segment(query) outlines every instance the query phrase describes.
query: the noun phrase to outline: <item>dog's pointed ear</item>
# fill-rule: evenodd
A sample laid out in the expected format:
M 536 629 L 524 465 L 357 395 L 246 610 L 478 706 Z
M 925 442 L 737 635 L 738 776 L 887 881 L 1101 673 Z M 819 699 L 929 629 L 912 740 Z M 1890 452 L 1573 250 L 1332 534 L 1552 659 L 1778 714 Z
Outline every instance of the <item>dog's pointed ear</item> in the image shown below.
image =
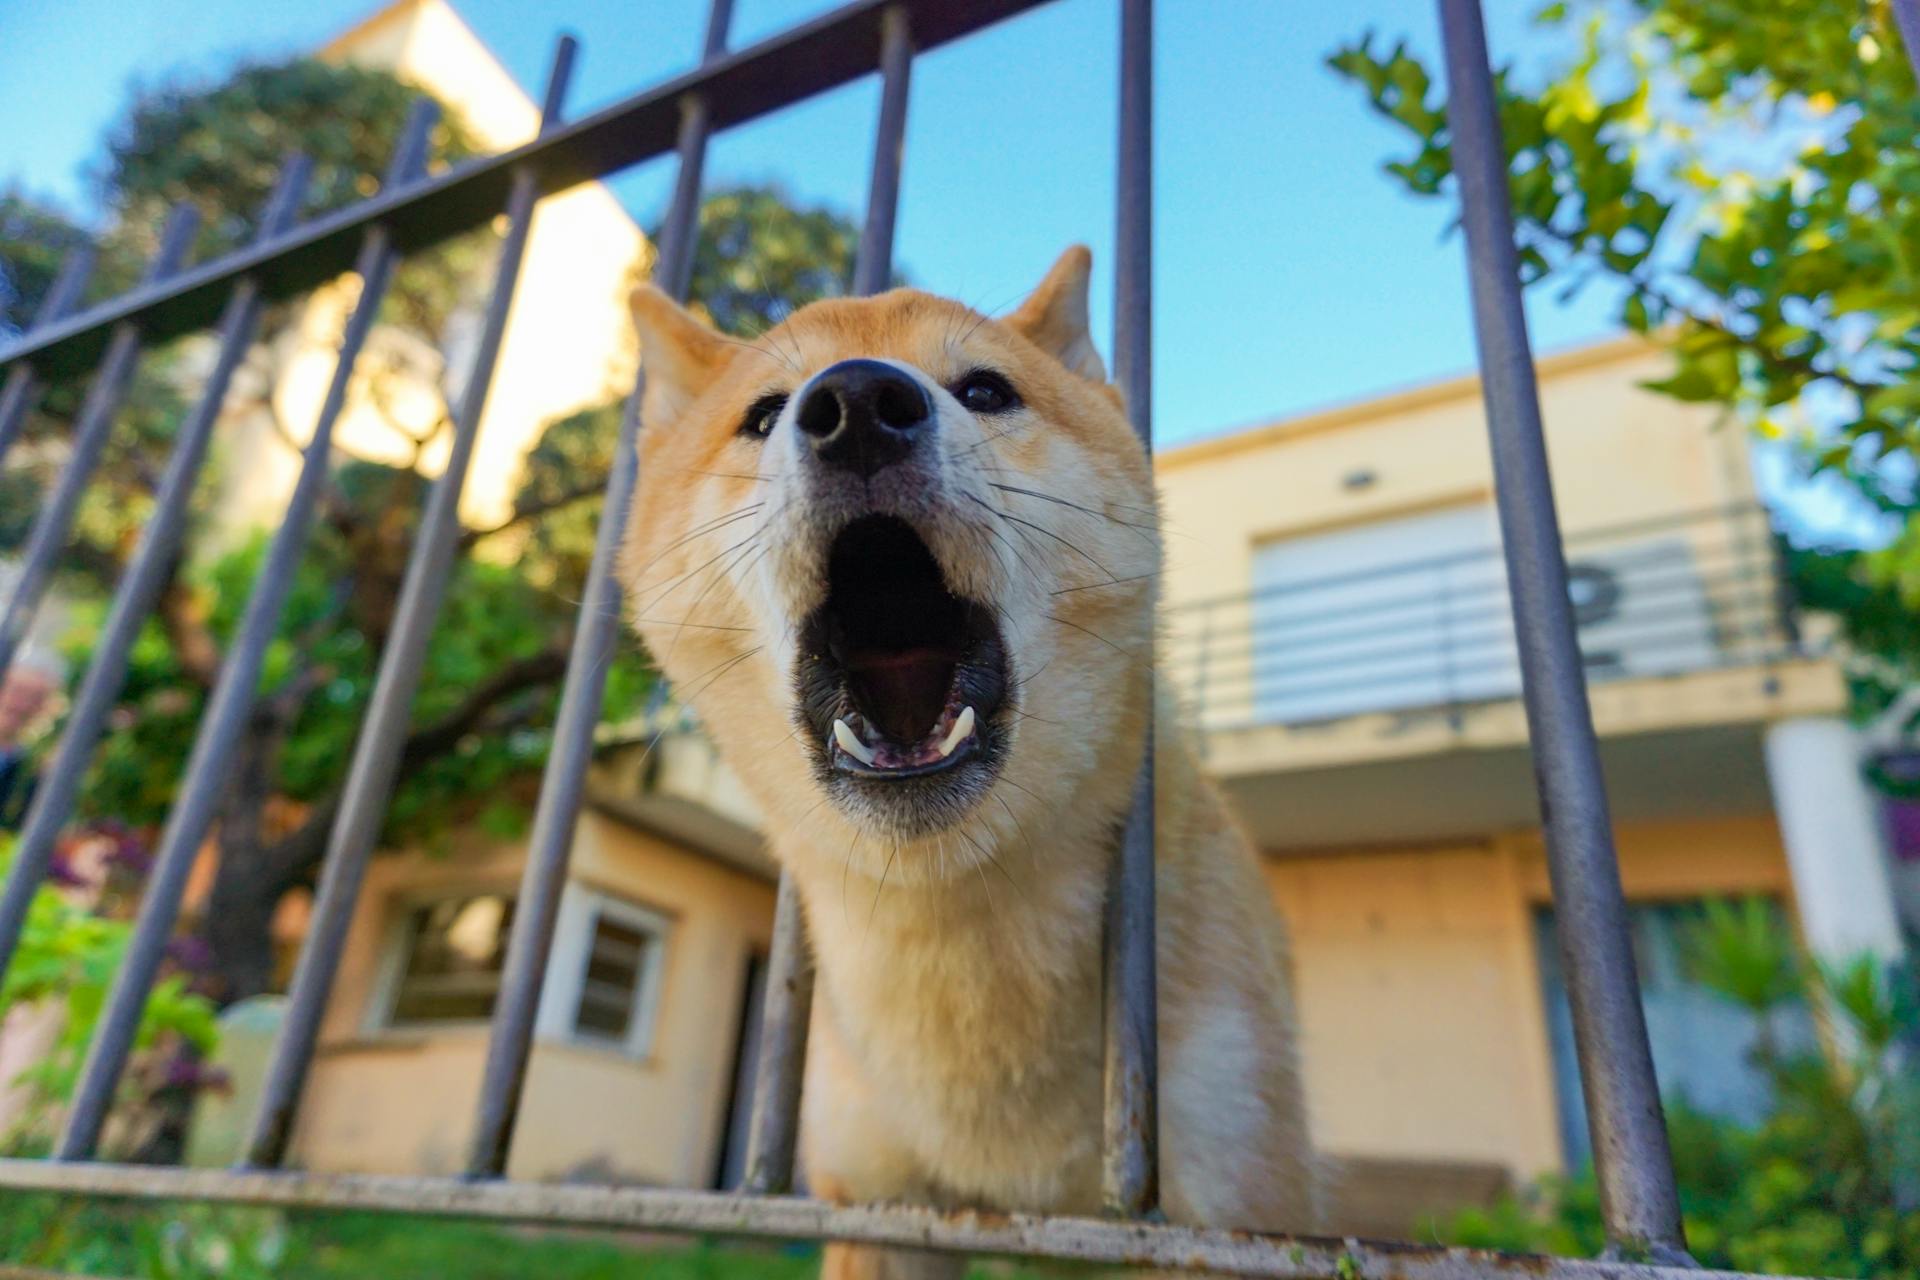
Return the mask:
M 652 284 L 641 284 L 630 294 L 630 306 L 640 346 L 641 364 L 646 376 L 642 412 L 642 422 L 649 426 L 669 423 L 710 385 L 730 356 L 730 345 L 715 331 Z
M 1036 289 L 1007 319 L 1008 326 L 1059 360 L 1070 371 L 1096 382 L 1106 382 L 1106 371 L 1089 333 L 1088 290 L 1092 261 L 1090 250 L 1082 244 L 1069 247 L 1058 259 Z

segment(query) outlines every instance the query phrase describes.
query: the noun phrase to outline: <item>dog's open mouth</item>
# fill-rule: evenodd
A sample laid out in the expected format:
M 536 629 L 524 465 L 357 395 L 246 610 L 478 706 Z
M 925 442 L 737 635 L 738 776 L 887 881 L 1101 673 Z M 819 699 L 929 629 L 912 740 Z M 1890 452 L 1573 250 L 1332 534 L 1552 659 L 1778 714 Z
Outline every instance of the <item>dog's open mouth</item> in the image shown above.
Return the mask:
M 997 716 L 1007 695 L 1007 660 L 991 608 L 951 593 L 931 551 L 907 522 L 891 516 L 866 516 L 851 522 L 835 539 L 829 553 L 826 600 L 808 619 L 802 631 L 798 678 L 801 716 L 832 771 L 857 779 L 896 782 L 944 773 L 992 757 Z

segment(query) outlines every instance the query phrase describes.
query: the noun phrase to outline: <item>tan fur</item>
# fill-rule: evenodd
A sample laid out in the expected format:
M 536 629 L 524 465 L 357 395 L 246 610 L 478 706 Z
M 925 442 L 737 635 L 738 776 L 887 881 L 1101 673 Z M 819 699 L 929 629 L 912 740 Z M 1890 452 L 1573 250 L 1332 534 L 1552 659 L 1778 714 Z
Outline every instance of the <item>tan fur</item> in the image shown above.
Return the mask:
M 1107 870 L 1143 745 L 1160 551 L 1152 473 L 1086 333 L 1087 251 L 1072 249 L 1022 307 L 1001 322 L 915 290 L 811 305 L 750 344 L 718 338 L 651 288 L 634 300 L 647 371 L 641 479 L 622 567 L 631 612 L 650 649 L 764 808 L 771 849 L 799 886 L 820 968 L 803 1116 L 803 1165 L 815 1192 L 841 1201 L 911 1201 L 1087 1215 L 1098 1210 L 1101 1083 L 1100 935 Z M 855 355 L 898 361 L 938 388 L 981 365 L 1005 372 L 1027 404 L 1010 419 L 975 419 L 949 397 L 940 403 L 941 495 L 920 529 L 954 589 L 996 606 L 1018 689 L 1008 760 L 988 796 L 955 828 L 912 840 L 874 826 L 822 794 L 793 704 L 794 626 L 822 599 L 828 527 L 814 518 L 794 441 L 737 434 L 746 406 Z M 1156 720 L 1163 1207 L 1173 1220 L 1227 1227 L 1298 1230 L 1315 1226 L 1314 1174 L 1295 1052 L 1285 939 L 1254 856 L 1178 730 L 1176 710 L 1163 698 Z M 951 1275 L 944 1261 L 836 1247 L 827 1276 Z

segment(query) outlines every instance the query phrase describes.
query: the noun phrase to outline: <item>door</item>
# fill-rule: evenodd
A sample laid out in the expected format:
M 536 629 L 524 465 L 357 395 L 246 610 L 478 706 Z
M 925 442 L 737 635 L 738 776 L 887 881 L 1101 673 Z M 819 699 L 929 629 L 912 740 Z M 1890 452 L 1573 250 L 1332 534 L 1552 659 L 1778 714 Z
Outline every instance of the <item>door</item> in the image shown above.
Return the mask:
M 734 1190 L 739 1188 L 745 1177 L 754 1083 L 757 1075 L 769 957 L 756 951 L 748 958 L 732 1082 L 728 1095 L 722 1148 L 714 1188 L 720 1190 Z

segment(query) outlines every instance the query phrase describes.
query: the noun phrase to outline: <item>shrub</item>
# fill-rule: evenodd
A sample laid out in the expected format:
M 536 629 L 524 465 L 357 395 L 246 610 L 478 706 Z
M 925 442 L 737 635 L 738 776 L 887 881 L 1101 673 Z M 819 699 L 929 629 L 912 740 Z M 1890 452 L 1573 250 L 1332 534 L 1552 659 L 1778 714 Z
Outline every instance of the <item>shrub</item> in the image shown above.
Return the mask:
M 1865 956 L 1840 966 L 1812 962 L 1785 939 L 1762 902 L 1715 903 L 1685 940 L 1692 970 L 1705 985 L 1756 1014 L 1763 1029 L 1751 1056 L 1772 1087 L 1773 1109 L 1751 1129 L 1669 1101 L 1667 1115 L 1689 1247 L 1703 1266 L 1760 1272 L 1889 1280 L 1920 1280 L 1920 1068 L 1912 1048 L 1920 1027 L 1910 976 Z M 1489 1209 L 1466 1211 L 1437 1226 L 1441 1238 L 1463 1245 L 1591 1256 L 1604 1246 L 1595 1181 L 1590 1169 L 1574 1177 L 1551 1177 Z M 1824 1026 L 1820 1048 L 1785 1053 L 1764 1030 L 1783 1006 L 1807 1001 Z
M 47 1148 L 74 1087 L 113 980 L 132 934 L 131 922 L 104 914 L 75 897 L 69 885 L 47 884 L 33 898 L 16 952 L 0 986 L 0 1020 L 33 1005 L 60 1011 L 60 1026 L 50 1050 L 8 1083 L 25 1091 L 27 1104 L 0 1139 L 0 1152 L 31 1155 Z M 197 1086 L 207 1080 L 196 1064 L 212 1053 L 218 1039 L 213 1004 L 191 990 L 186 974 L 177 971 L 163 975 L 153 988 L 135 1036 L 135 1057 L 123 1080 L 115 1131 L 119 1145 L 137 1145 L 150 1101 L 158 1094 Z M 0 876 L 11 863 L 11 840 L 0 836 Z

